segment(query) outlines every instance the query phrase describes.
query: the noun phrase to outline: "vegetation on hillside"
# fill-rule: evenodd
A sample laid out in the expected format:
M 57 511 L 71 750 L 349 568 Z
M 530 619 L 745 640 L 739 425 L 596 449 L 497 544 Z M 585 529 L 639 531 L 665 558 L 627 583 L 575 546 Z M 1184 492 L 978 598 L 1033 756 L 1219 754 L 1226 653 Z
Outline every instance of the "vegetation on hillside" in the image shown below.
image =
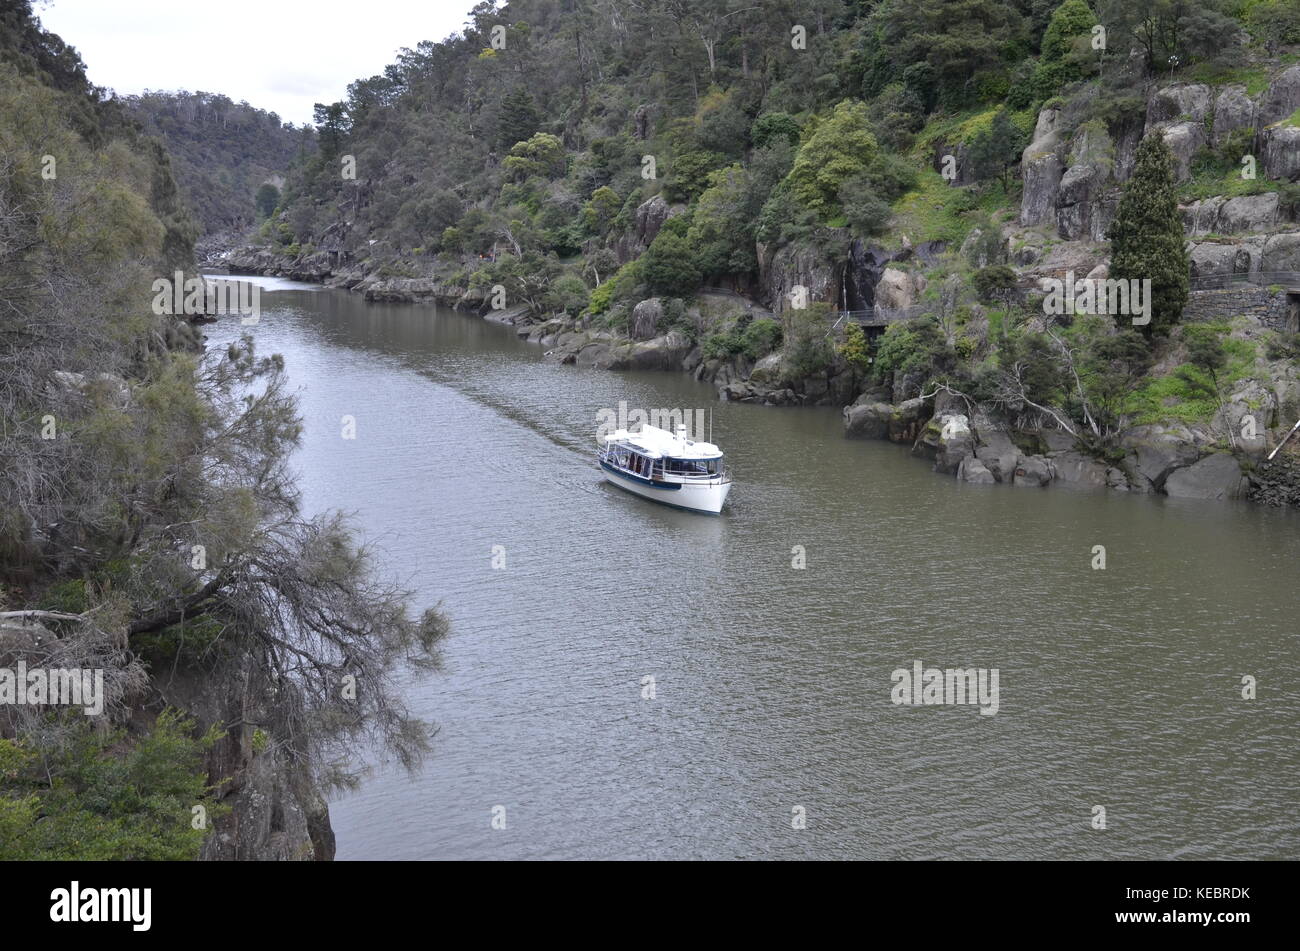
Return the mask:
M 428 733 L 393 696 L 387 677 L 397 663 L 434 663 L 445 624 L 438 612 L 410 613 L 403 591 L 380 581 L 340 516 L 303 516 L 287 462 L 301 429 L 278 357 L 256 355 L 249 341 L 206 354 L 188 323 L 152 312 L 152 281 L 191 266 L 195 226 L 182 209 L 166 153 L 121 107 L 89 85 L 75 52 L 39 27 L 27 2 L 0 4 L 0 406 L 0 667 L 103 670 L 104 719 L 93 722 L 78 708 L 0 703 L 0 857 L 194 858 L 211 827 L 191 824 L 195 806 L 219 819 L 233 776 L 209 774 L 212 747 L 249 748 L 245 731 L 263 736 L 255 755 L 274 756 L 284 783 L 300 790 L 351 779 L 357 744 L 385 747 L 409 765 L 427 748 Z M 205 690 L 209 705 L 231 704 L 228 718 L 203 724 L 166 710 Z

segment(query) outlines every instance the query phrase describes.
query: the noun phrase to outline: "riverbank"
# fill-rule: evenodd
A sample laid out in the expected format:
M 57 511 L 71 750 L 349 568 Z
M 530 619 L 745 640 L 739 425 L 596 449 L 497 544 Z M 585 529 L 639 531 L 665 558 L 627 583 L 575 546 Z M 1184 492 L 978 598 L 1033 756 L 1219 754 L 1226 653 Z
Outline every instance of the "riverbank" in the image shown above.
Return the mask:
M 492 309 L 487 294 L 433 278 L 392 277 L 356 266 L 334 270 L 322 257 L 288 260 L 269 249 L 246 248 L 211 256 L 207 264 L 236 272 L 278 276 L 356 292 L 371 302 L 434 303 L 513 327 L 520 338 L 544 348 L 548 360 L 609 370 L 650 370 L 683 372 L 714 387 L 720 400 L 779 406 L 802 405 L 842 406 L 846 438 L 887 440 L 907 447 L 913 455 L 930 461 L 935 472 L 972 484 L 1002 484 L 1040 488 L 1053 485 L 1219 501 L 1245 499 L 1267 505 L 1296 505 L 1300 498 L 1300 455 L 1295 444 L 1286 445 L 1273 462 L 1265 461 L 1283 431 L 1284 410 L 1300 400 L 1300 382 L 1294 361 L 1282 357 L 1267 366 L 1271 389 L 1251 379 L 1231 394 L 1208 424 L 1170 420 L 1135 425 L 1117 434 L 1105 450 L 1029 405 L 1014 415 L 939 387 L 904 400 L 905 386 L 873 384 L 839 360 L 828 371 L 791 380 L 782 373 L 782 353 L 711 355 L 699 341 L 702 330 L 772 318 L 771 312 L 737 294 L 706 293 L 682 306 L 686 328 L 657 333 L 665 324 L 668 302 L 655 297 L 636 305 L 631 326 L 654 334 L 640 341 L 569 315 L 538 315 L 529 305 Z M 1257 319 L 1243 317 L 1232 335 L 1254 346 L 1268 331 Z M 1177 366 L 1177 342 L 1164 359 Z

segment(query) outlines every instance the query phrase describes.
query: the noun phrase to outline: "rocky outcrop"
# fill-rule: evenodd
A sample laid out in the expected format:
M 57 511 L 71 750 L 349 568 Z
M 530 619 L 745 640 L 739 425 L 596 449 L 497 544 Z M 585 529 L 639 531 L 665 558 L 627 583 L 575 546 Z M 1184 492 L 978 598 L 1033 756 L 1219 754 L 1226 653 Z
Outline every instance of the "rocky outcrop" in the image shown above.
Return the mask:
M 1272 125 L 1292 115 L 1300 106 L 1300 63 L 1282 70 L 1271 82 L 1261 101 L 1258 113 L 1258 123 L 1263 126 Z
M 1244 128 L 1254 128 L 1258 111 L 1256 104 L 1247 94 L 1244 85 L 1229 85 L 1221 89 L 1215 101 L 1211 138 L 1212 145 L 1218 146 L 1224 143 L 1234 130 Z
M 758 248 L 760 271 L 760 281 L 773 312 L 780 314 L 791 307 L 791 293 L 795 287 L 806 288 L 808 302 L 834 300 L 838 295 L 841 274 L 840 269 L 827 261 L 824 254 L 814 247 L 800 243 L 793 243 L 774 251 L 768 246 L 760 244 Z
M 1277 125 L 1265 129 L 1260 133 L 1261 163 L 1264 173 L 1269 177 L 1293 182 L 1300 180 L 1300 127 L 1288 125 Z
M 926 281 L 923 275 L 887 266 L 875 288 L 875 307 L 887 311 L 905 311 L 915 305 L 926 286 Z
M 1050 223 L 1055 219 L 1056 197 L 1064 172 L 1064 164 L 1058 152 L 1062 142 L 1058 129 L 1061 119 L 1061 111 L 1056 109 L 1042 109 L 1038 115 L 1032 142 L 1023 150 L 1021 163 L 1023 194 L 1019 222 L 1026 227 Z
M 1125 467 L 1131 485 L 1140 491 L 1157 492 L 1162 489 L 1170 473 L 1179 468 L 1193 464 L 1200 456 L 1193 433 L 1180 423 L 1167 426 L 1154 424 L 1135 427 L 1121 437 L 1120 444 L 1128 453 L 1125 459 Z
M 1169 497 L 1218 500 L 1242 498 L 1246 493 L 1247 482 L 1236 459 L 1232 456 L 1224 453 L 1216 453 L 1205 457 L 1191 465 L 1174 470 L 1164 481 L 1164 491 Z
M 652 298 L 639 302 L 633 309 L 630 321 L 630 332 L 633 340 L 647 340 L 655 336 L 657 330 L 663 320 L 664 312 L 662 300 L 658 298 Z
M 1213 233 L 1226 235 L 1230 234 L 1266 232 L 1275 227 L 1279 219 L 1279 196 L 1276 191 L 1262 194 L 1229 198 L 1218 196 L 1180 206 L 1187 234 L 1192 237 Z
M 1211 89 L 1208 85 L 1177 83 L 1158 88 L 1149 98 L 1146 119 L 1147 131 L 1158 125 L 1187 121 L 1203 123 L 1209 111 L 1212 99 Z

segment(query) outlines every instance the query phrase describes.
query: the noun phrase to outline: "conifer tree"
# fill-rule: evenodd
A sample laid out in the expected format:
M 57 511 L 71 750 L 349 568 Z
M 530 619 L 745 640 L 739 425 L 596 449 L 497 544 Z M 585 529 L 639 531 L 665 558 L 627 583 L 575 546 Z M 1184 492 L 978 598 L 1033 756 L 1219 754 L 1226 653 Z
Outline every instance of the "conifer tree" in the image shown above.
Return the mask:
M 1190 262 L 1186 251 L 1182 222 L 1178 211 L 1171 153 L 1160 131 L 1146 135 L 1138 147 L 1134 170 L 1123 192 L 1116 216 L 1106 234 L 1111 244 L 1110 278 L 1123 280 L 1151 280 L 1151 321 L 1139 327 L 1145 334 L 1164 333 L 1179 319 L 1188 299 Z M 1131 315 L 1114 315 L 1121 329 L 1132 326 Z

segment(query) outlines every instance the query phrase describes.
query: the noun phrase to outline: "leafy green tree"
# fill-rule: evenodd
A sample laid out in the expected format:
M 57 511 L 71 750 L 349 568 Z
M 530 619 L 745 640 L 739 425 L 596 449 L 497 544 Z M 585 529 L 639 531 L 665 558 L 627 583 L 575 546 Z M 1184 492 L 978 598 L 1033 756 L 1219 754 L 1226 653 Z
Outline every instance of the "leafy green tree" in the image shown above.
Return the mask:
M 564 174 L 566 166 L 566 155 L 561 139 L 548 133 L 538 132 L 525 141 L 519 141 L 512 147 L 503 165 L 508 174 L 516 181 L 522 181 L 535 176 L 545 178 L 557 178 Z
M 999 108 L 986 128 L 979 130 L 970 144 L 970 156 L 977 179 L 984 180 L 995 177 L 1001 181 L 1004 193 L 1009 189 L 1008 176 L 1011 170 L 1020 160 L 1024 148 L 1027 144 L 1027 136 L 1016 127 L 1005 108 Z
M 1178 210 L 1177 191 L 1172 166 L 1172 156 L 1159 130 L 1145 136 L 1137 150 L 1133 173 L 1126 184 L 1114 219 L 1107 234 L 1111 244 L 1110 278 L 1122 280 L 1151 280 L 1151 322 L 1141 328 L 1148 335 L 1167 332 L 1179 319 L 1188 299 L 1190 262 L 1186 251 L 1183 226 Z M 1120 327 L 1131 326 L 1131 316 L 1114 315 Z
M 654 292 L 674 296 L 686 296 L 698 289 L 702 276 L 698 253 L 679 223 L 682 219 L 670 219 L 660 231 L 642 258 L 642 277 Z
M 798 145 L 801 134 L 801 126 L 794 117 L 784 112 L 770 112 L 759 116 L 752 125 L 750 135 L 754 148 L 762 148 L 781 138 L 792 145 Z
M 1096 18 L 1085 0 L 1066 0 L 1053 13 L 1043 37 L 1040 59 L 1033 78 L 1034 91 L 1040 99 L 1050 98 L 1068 83 L 1084 78 L 1082 69 L 1072 55 L 1076 42 L 1083 38 L 1090 37 Z
M 255 205 L 262 218 L 269 218 L 274 212 L 280 200 L 280 191 L 273 183 L 265 182 L 259 188 L 255 197 Z
M 622 206 L 623 201 L 614 190 L 607 186 L 601 186 L 594 191 L 583 209 L 583 221 L 589 231 L 602 236 L 610 231 Z
M 838 349 L 840 355 L 848 366 L 854 371 L 856 382 L 870 367 L 870 348 L 862 327 L 855 321 L 850 321 L 845 332 L 845 339 Z
M 668 174 L 663 191 L 665 199 L 673 203 L 694 201 L 708 186 L 711 173 L 729 163 L 726 157 L 714 152 L 699 150 L 688 150 L 677 155 L 669 164 Z
M 866 173 L 878 150 L 877 143 L 870 130 L 870 123 L 866 104 L 846 99 L 836 106 L 831 116 L 820 122 L 797 153 L 786 183 L 794 198 L 824 221 L 835 217 L 840 211 L 840 190 L 846 181 Z

